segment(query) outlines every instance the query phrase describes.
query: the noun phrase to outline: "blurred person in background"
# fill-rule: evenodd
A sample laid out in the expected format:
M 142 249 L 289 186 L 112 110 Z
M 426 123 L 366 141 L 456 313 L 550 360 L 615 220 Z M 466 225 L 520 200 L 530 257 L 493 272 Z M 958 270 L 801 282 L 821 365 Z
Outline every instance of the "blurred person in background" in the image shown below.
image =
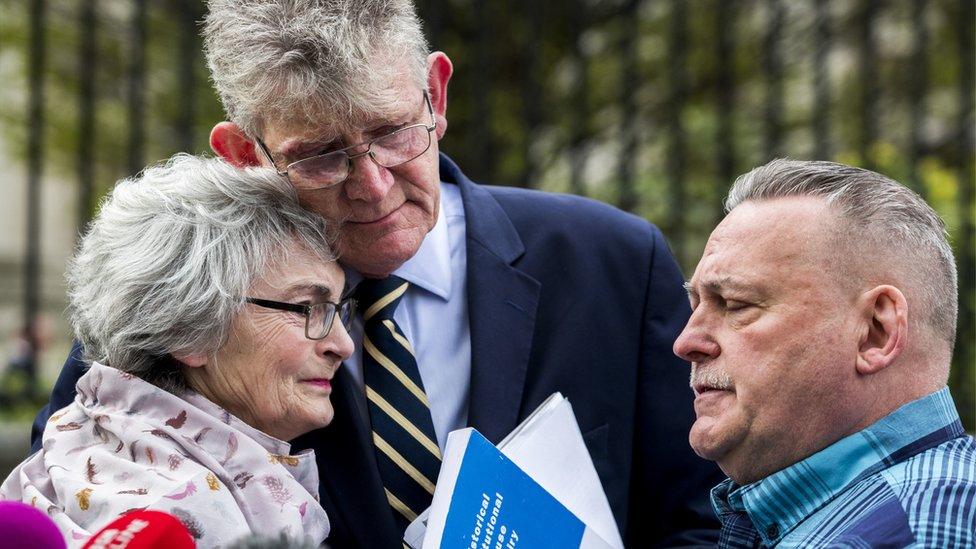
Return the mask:
M 287 441 L 328 424 L 332 418 L 331 379 L 354 348 L 344 325 L 352 314 L 352 300 L 343 299 L 344 273 L 333 258 L 325 220 L 301 208 L 287 180 L 266 169 L 240 170 L 224 162 L 181 155 L 118 184 L 89 228 L 68 271 L 70 320 L 91 366 L 76 384 L 77 396 L 69 406 L 53 412 L 44 429 L 41 450 L 17 467 L 0 488 L 0 498 L 23 501 L 47 512 L 71 544 L 79 544 L 120 515 L 139 509 L 164 510 L 182 521 L 201 548 L 225 545 L 251 533 L 281 532 L 320 543 L 329 534 L 329 519 L 318 501 L 318 472 L 312 450 L 293 454 Z
M 712 504 L 722 523 L 721 547 L 974 547 L 976 541 L 976 442 L 964 432 L 947 384 L 957 322 L 957 273 L 943 221 L 917 194 L 880 174 L 832 163 L 777 160 L 739 177 L 725 202 L 729 213 L 712 234 L 688 288 L 694 313 L 674 346 L 675 353 L 690 362 L 697 420 L 690 432 L 691 445 L 700 456 L 716 461 L 729 478 L 712 490 Z
M 694 417 L 686 382 L 670 347 L 689 315 L 680 271 L 660 231 L 647 221 L 585 198 L 474 184 L 438 147 L 447 130 L 448 83 L 454 69 L 446 53 L 430 51 L 413 5 L 409 0 L 212 0 L 203 30 L 208 67 L 229 119 L 213 127 L 211 147 L 232 164 L 272 166 L 291 181 L 303 206 L 338 225 L 337 252 L 363 313 L 352 324 L 356 350 L 334 379 L 336 416 L 332 425 L 294 441 L 297 447 L 315 448 L 322 479 L 321 500 L 332 521 L 332 546 L 399 547 L 406 526 L 430 504 L 448 432 L 470 425 L 497 443 L 555 390 L 569 399 L 625 542 L 636 547 L 714 542 L 718 528 L 707 502 L 707 489 L 722 478 L 714 465 L 694 455 L 685 437 Z M 65 404 L 81 368 L 70 359 L 52 395 L 52 408 Z
M 44 350 L 48 345 L 52 337 L 52 326 L 49 318 L 44 315 L 37 315 L 32 320 L 29 327 L 18 330 L 8 343 L 8 353 L 6 362 L 0 365 L 0 407 L 9 406 L 25 402 L 32 402 L 36 398 L 34 377 L 36 373 L 36 358 L 39 352 Z

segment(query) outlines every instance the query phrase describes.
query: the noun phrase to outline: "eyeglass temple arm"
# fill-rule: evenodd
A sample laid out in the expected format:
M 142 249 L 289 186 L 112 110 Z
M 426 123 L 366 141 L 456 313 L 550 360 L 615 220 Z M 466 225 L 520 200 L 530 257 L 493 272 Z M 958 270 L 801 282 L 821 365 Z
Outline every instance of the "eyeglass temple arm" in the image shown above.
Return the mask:
M 283 171 L 279 170 L 272 156 L 270 151 L 266 145 L 260 137 L 255 137 L 254 140 L 255 141 L 265 157 L 279 176 L 287 176 L 287 171 Z
M 246 297 L 244 301 L 260 306 L 273 309 L 305 314 L 309 311 L 310 307 L 307 305 L 294 304 L 254 298 Z

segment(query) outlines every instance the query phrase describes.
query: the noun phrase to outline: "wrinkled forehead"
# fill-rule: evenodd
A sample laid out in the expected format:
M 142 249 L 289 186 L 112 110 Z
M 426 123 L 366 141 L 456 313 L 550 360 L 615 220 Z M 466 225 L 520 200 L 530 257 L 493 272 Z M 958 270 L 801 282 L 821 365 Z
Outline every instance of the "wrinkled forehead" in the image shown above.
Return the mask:
M 404 62 L 399 60 L 397 69 L 377 70 L 369 77 L 358 81 L 358 88 L 335 95 L 313 95 L 280 102 L 281 107 L 260 113 L 262 136 L 266 142 L 294 138 L 308 140 L 332 139 L 342 135 L 372 128 L 390 121 L 395 121 L 416 113 L 422 103 L 423 87 Z M 390 60 L 379 59 L 373 62 L 381 67 Z
M 772 243 L 796 243 L 806 248 L 823 243 L 841 227 L 839 215 L 824 199 L 817 197 L 784 197 L 764 200 L 749 200 L 734 208 L 721 222 L 713 232 L 706 247 L 738 246 L 742 249 L 756 249 L 775 254 L 776 249 L 767 247 Z
M 267 121 L 262 124 L 262 139 L 269 144 L 275 143 L 277 150 L 287 149 L 290 142 L 326 142 L 367 131 L 384 125 L 402 122 L 416 117 L 423 103 L 423 91 L 414 87 L 408 87 L 393 95 L 386 102 L 379 104 L 368 112 L 355 112 L 330 110 L 297 114 L 292 113 L 276 114 Z
M 695 275 L 723 275 L 740 271 L 754 273 L 763 272 L 780 277 L 789 277 L 798 273 L 801 269 L 822 272 L 836 244 L 834 236 L 837 222 L 836 216 L 822 200 L 810 199 L 778 199 L 766 201 L 746 202 L 732 210 L 709 237 Z
M 274 297 L 287 298 L 302 294 L 328 298 L 341 296 L 344 288 L 345 273 L 335 260 L 328 253 L 313 250 L 295 238 L 283 247 L 278 249 L 265 267 L 264 271 L 256 276 L 251 285 L 252 291 L 263 292 L 270 291 Z

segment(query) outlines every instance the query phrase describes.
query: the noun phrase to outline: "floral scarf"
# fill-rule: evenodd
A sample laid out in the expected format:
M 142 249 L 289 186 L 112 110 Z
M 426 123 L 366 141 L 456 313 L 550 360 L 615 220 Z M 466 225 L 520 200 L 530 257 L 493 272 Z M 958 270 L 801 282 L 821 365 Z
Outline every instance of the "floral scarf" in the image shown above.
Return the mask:
M 283 532 L 298 539 L 307 536 L 319 544 L 329 533 L 329 521 L 318 500 L 318 471 L 312 450 L 290 455 L 290 445 L 260 432 L 197 393 L 175 395 L 117 369 L 95 363 L 78 382 L 76 401 L 51 416 L 43 434 L 43 449 L 19 465 L 0 487 L 0 499 L 25 501 L 47 513 L 64 534 L 70 546 L 80 546 L 93 534 L 120 515 L 136 510 L 150 509 L 168 512 L 181 520 L 200 547 L 221 547 L 251 533 L 266 534 Z

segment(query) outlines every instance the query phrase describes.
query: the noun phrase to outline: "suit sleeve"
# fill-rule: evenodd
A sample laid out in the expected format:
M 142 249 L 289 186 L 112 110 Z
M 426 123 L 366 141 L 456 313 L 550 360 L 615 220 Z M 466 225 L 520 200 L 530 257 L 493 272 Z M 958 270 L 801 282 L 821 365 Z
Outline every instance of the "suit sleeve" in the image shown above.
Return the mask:
M 75 387 L 78 380 L 86 371 L 87 367 L 82 358 L 83 350 L 79 342 L 75 341 L 52 391 L 49 403 L 40 410 L 33 423 L 31 434 L 31 454 L 36 453 L 40 448 L 44 429 L 48 419 L 54 412 L 70 404 L 75 398 Z
M 709 491 L 724 478 L 714 463 L 698 458 L 688 443 L 689 430 L 695 418 L 692 393 L 688 383 L 690 369 L 688 364 L 675 356 L 672 351 L 673 344 L 689 318 L 690 310 L 680 270 L 660 230 L 653 228 L 654 246 L 644 314 L 634 451 L 634 467 L 625 540 L 628 547 L 714 546 L 717 542 L 719 524 L 710 506 Z

